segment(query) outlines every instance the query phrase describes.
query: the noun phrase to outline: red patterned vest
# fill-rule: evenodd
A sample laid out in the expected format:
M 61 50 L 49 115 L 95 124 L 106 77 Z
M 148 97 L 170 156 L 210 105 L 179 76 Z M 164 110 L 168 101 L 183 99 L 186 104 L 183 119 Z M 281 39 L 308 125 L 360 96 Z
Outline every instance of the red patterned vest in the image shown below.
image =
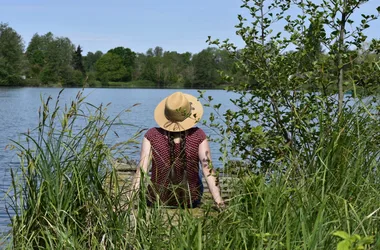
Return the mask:
M 174 163 L 171 165 L 170 149 L 170 145 L 168 137 L 163 129 L 159 128 L 150 128 L 144 136 L 151 142 L 152 154 L 151 185 L 148 186 L 149 200 L 153 203 L 159 199 L 161 203 L 170 206 L 175 206 L 184 205 L 189 206 L 195 202 L 200 201 L 202 193 L 202 184 L 199 166 L 199 146 L 206 138 L 204 131 L 199 128 L 195 127 L 186 131 L 186 138 L 184 147 L 186 160 L 184 164 L 180 157 L 181 143 L 174 143 Z

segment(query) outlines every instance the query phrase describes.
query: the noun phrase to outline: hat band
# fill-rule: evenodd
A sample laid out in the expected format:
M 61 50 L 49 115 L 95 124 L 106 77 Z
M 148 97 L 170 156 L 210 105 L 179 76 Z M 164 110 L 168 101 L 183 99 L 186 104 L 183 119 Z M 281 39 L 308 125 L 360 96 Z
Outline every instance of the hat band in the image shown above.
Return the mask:
M 178 122 L 167 121 L 164 125 L 164 127 L 163 125 L 164 129 L 170 128 L 173 124 L 173 128 L 170 130 L 175 131 L 180 131 L 184 130 L 183 126 Z

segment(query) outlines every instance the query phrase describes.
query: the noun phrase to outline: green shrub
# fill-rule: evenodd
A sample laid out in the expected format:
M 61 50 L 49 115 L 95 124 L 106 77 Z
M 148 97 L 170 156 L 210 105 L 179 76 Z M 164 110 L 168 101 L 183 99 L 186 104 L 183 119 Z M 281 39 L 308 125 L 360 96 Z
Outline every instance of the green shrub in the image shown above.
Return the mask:
M 26 86 L 29 86 L 36 87 L 41 85 L 41 81 L 39 79 L 35 78 L 28 78 L 24 80 Z

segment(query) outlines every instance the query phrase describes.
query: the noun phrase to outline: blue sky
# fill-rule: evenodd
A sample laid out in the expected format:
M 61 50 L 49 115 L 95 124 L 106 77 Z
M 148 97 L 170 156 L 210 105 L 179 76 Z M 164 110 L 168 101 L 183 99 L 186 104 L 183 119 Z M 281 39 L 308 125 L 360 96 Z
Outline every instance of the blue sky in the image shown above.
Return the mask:
M 0 0 L 0 22 L 7 23 L 22 36 L 26 47 L 34 33 L 42 35 L 50 31 L 56 36 L 68 37 L 76 45 L 80 44 L 83 48 L 84 52 L 100 50 L 106 53 L 109 49 L 119 46 L 128 47 L 137 52 L 145 52 L 150 48 L 161 46 L 165 50 L 196 53 L 207 47 L 206 40 L 208 36 L 223 39 L 229 38 L 239 47 L 243 46 L 241 39 L 235 35 L 237 21 L 237 14 L 243 13 L 240 0 L 191 0 L 186 1 L 180 0 L 110 0 L 106 1 L 92 0 L 67 0 L 63 1 L 53 0 Z M 376 5 L 380 5 L 380 0 L 372 0 L 359 11 L 375 13 Z M 379 26 L 380 22 L 376 21 L 368 32 L 369 37 L 379 37 L 376 31 L 376 26 Z

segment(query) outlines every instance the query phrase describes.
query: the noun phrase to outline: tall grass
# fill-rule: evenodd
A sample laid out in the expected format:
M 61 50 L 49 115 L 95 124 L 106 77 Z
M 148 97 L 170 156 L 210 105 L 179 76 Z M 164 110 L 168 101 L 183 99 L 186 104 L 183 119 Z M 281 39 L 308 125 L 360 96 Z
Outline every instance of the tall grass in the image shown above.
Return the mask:
M 50 103 L 52 98 L 45 100 L 40 110 L 40 121 L 37 129 L 25 135 L 26 143 L 14 142 L 19 150 L 20 162 L 20 171 L 16 173 L 12 171 L 12 183 L 13 195 L 9 203 L 14 213 L 12 220 L 12 246 L 17 249 L 42 248 L 94 248 L 94 246 L 108 246 L 123 247 L 125 241 L 116 240 L 125 236 L 125 224 L 129 220 L 121 218 L 127 216 L 125 212 L 120 213 L 122 202 L 119 196 L 111 192 L 111 188 L 117 181 L 116 175 L 111 165 L 112 156 L 119 149 L 123 149 L 129 143 L 121 144 L 116 147 L 109 147 L 104 140 L 114 124 L 119 121 L 118 117 L 112 118 L 106 116 L 105 111 L 106 107 L 97 107 L 84 102 L 85 99 L 80 91 L 70 106 L 60 107 L 60 96 L 57 97 L 55 104 Z
M 19 174 L 13 173 L 13 195 L 10 204 L 14 211 L 9 248 L 26 249 L 220 249 L 334 249 L 342 239 L 332 234 L 343 230 L 349 236 L 355 236 L 345 245 L 353 248 L 365 237 L 367 249 L 380 249 L 380 199 L 379 164 L 380 152 L 378 148 L 380 137 L 379 119 L 358 108 L 348 109 L 333 127 L 321 128 L 319 143 L 307 152 L 292 152 L 284 168 L 286 172 L 272 173 L 268 175 L 257 175 L 246 173 L 231 185 L 232 193 L 227 208 L 222 211 L 216 211 L 206 204 L 200 209 L 166 209 L 162 207 L 147 207 L 145 195 L 146 175 L 142 180 L 142 189 L 130 203 L 124 195 L 130 187 L 120 185 L 112 164 L 116 148 L 103 142 L 118 118 L 107 117 L 103 107 L 96 107 L 85 103 L 80 93 L 69 107 L 61 112 L 57 103 L 52 110 L 48 100 L 43 104 L 37 135 L 26 134 L 27 145 L 15 142 L 18 147 L 21 162 Z

